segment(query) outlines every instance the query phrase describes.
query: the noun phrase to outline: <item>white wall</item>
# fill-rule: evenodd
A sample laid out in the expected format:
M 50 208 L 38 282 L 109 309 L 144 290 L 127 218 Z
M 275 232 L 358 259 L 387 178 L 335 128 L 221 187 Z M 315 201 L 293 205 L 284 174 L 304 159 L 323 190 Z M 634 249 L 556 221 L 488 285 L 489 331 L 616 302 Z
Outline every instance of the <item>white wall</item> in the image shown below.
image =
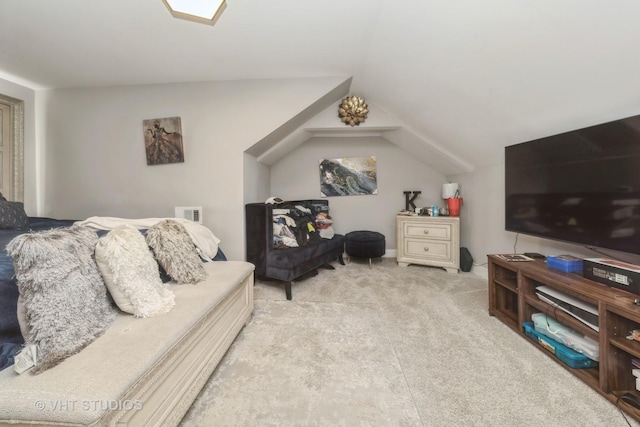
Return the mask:
M 43 214 L 58 218 L 84 218 L 95 215 L 136 218 L 145 217 L 169 217 L 174 215 L 174 206 L 203 206 L 203 223 L 222 239 L 221 245 L 229 259 L 244 259 L 244 194 L 246 187 L 243 170 L 246 164 L 244 151 L 339 84 L 345 78 L 308 79 L 217 82 L 57 90 L 42 92 L 43 109 L 45 113 L 46 145 L 43 186 Z M 185 163 L 146 166 L 142 120 L 175 116 L 181 117 L 185 158 Z M 264 178 L 264 171 L 249 175 L 257 181 Z M 264 187 L 254 193 L 266 192 Z
M 24 101 L 24 207 L 28 215 L 35 216 L 39 214 L 37 188 L 38 172 L 36 156 L 40 146 L 40 140 L 36 134 L 36 94 L 34 90 L 25 87 L 2 79 L 0 77 L 0 93 L 7 96 Z
M 441 184 L 447 181 L 443 175 L 426 166 L 407 153 L 381 137 L 317 137 L 310 139 L 276 163 L 271 168 L 271 187 L 272 195 L 288 200 L 321 198 L 320 189 L 319 160 L 324 159 L 376 156 L 378 195 L 345 196 L 328 198 L 336 232 L 343 234 L 357 230 L 371 230 L 380 232 L 384 235 L 387 251 L 396 249 L 396 213 L 405 208 L 405 200 L 404 191 L 418 190 L 422 192 L 415 202 L 418 207 L 436 205 L 443 206 L 444 202 L 441 198 Z
M 244 155 L 244 198 L 243 200 L 245 204 L 259 201 L 261 202 L 266 200 L 271 194 L 270 185 L 270 167 L 258 162 L 256 157 L 255 157 L 246 153 Z
M 108 215 L 129 217 L 172 216 L 174 205 L 203 205 L 205 222 L 223 241 L 222 246 L 229 259 L 244 259 L 244 203 L 262 201 L 270 194 L 289 199 L 320 197 L 318 163 L 319 158 L 357 157 L 373 155 L 377 156 L 379 195 L 329 198 L 337 230 L 342 233 L 358 229 L 377 230 L 385 234 L 389 250 L 395 249 L 395 212 L 404 208 L 404 190 L 422 190 L 417 206 L 442 205 L 439 186 L 446 181 L 460 182 L 464 201 L 461 211 L 461 244 L 470 250 L 476 264 L 486 263 L 486 254 L 513 252 L 517 234 L 504 231 L 504 162 L 501 149 L 495 164 L 479 168 L 472 173 L 443 177 L 382 138 L 314 138 L 283 158 L 271 170 L 243 152 L 340 83 L 343 79 L 270 80 L 37 91 L 0 79 L 0 93 L 25 101 L 25 208 L 28 214 L 61 218 L 83 218 L 93 215 Z M 147 166 L 144 152 L 142 119 L 181 116 L 184 136 L 185 164 Z M 566 253 L 582 256 L 599 256 L 579 246 L 518 234 L 516 252 L 539 252 L 550 255 Z M 640 258 L 621 255 L 630 262 L 640 263 Z

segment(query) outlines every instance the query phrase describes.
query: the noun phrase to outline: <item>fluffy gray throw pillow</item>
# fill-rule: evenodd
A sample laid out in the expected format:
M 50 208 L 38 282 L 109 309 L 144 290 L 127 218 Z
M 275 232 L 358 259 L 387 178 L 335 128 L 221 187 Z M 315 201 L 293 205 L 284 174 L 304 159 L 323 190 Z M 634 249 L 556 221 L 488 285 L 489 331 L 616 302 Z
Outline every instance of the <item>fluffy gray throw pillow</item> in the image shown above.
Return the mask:
M 146 238 L 147 244 L 151 247 L 157 261 L 160 265 L 172 279 L 179 283 L 194 284 L 205 279 L 207 274 L 204 268 L 203 263 L 198 254 L 195 246 L 184 226 L 176 221 L 170 220 L 162 220 L 155 224 L 147 230 L 147 234 Z
M 56 365 L 68 357 L 78 352 L 102 334 L 115 319 L 117 310 L 108 293 L 93 257 L 94 249 L 98 239 L 96 232 L 82 227 L 72 227 L 22 234 L 13 239 L 7 246 L 7 252 L 13 259 L 19 291 L 24 300 L 29 329 L 28 337 L 25 343 L 37 345 L 38 359 L 31 373 L 38 374 Z
M 100 238 L 95 249 L 95 256 L 97 264 L 107 287 L 115 302 L 122 311 L 133 314 L 137 317 L 151 317 L 168 312 L 174 305 L 174 294 L 162 283 L 157 264 L 141 232 L 131 225 L 124 224 L 115 228 L 106 235 Z

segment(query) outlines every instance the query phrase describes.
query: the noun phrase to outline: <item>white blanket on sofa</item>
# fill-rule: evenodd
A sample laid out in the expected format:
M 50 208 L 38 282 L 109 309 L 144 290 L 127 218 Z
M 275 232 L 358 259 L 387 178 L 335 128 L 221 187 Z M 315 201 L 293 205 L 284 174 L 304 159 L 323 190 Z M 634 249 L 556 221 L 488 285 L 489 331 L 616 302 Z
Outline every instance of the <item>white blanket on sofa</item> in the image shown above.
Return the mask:
M 97 230 L 111 230 L 120 225 L 129 224 L 139 229 L 147 229 L 162 220 L 170 219 L 181 223 L 187 231 L 198 251 L 201 257 L 208 261 L 214 258 L 218 252 L 220 240 L 213 233 L 210 229 L 203 225 L 184 218 L 145 218 L 133 219 L 113 217 L 92 216 L 82 221 L 78 221 L 73 224 L 77 225 L 84 226 Z

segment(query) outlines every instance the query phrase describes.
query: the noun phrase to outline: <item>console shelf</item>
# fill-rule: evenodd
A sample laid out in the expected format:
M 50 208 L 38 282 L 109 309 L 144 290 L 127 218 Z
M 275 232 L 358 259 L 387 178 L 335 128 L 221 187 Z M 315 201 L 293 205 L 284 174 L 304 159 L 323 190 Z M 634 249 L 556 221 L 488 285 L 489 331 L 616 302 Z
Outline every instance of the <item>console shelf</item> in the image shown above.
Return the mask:
M 640 399 L 640 391 L 636 390 L 636 379 L 632 373 L 632 359 L 640 359 L 640 342 L 627 339 L 631 330 L 640 329 L 640 308 L 633 303 L 637 295 L 583 278 L 580 274 L 567 273 L 547 267 L 544 261 L 539 260 L 527 262 L 508 262 L 494 255 L 488 255 L 489 313 L 513 329 L 551 358 L 638 421 L 640 421 L 640 410 L 617 398 L 626 393 L 630 393 Z M 536 344 L 525 333 L 522 323 L 531 321 L 531 316 L 536 313 L 543 313 L 564 325 L 599 342 L 599 364 L 597 368 L 581 369 L 571 368 L 556 357 Z M 536 291 L 537 286 L 547 286 L 597 308 L 599 328 L 598 332 L 560 309 L 538 298 Z

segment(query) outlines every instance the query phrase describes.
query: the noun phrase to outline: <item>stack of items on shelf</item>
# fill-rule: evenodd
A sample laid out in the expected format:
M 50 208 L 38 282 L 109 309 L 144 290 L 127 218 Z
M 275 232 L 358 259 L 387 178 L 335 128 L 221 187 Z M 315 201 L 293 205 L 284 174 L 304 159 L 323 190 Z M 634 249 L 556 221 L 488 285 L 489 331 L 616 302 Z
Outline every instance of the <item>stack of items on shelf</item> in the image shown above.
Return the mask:
M 564 325 L 542 313 L 536 313 L 531 315 L 535 330 L 563 344 L 595 361 L 599 361 L 599 343 L 595 340 L 584 335 Z
M 572 368 L 580 369 L 597 367 L 599 358 L 599 346 L 598 342 L 577 332 L 574 330 L 563 325 L 541 313 L 537 313 L 532 315 L 533 322 L 525 322 L 523 325 L 527 336 L 553 354 L 560 360 Z
M 594 368 L 598 366 L 599 358 L 599 343 L 595 340 L 560 323 L 556 320 L 542 313 L 533 313 L 531 317 L 532 322 L 525 322 L 523 325 L 527 336 L 548 350 L 564 363 L 573 368 Z M 540 299 L 572 316 L 593 329 L 598 331 L 598 312 L 596 307 L 551 288 L 547 286 L 538 286 L 535 293 Z

